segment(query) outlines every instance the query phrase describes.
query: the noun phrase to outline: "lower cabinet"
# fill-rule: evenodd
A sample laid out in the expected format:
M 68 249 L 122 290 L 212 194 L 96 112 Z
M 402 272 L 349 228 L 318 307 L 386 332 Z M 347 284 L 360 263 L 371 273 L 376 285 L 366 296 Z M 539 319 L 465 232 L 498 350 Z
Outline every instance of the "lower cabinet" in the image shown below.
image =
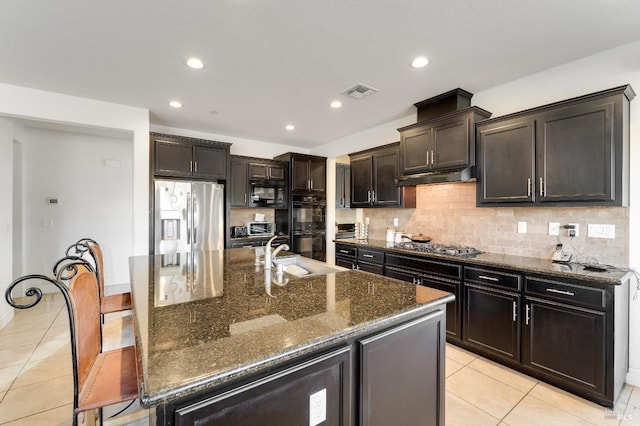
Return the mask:
M 213 397 L 180 408 L 175 411 L 175 424 L 179 426 L 188 425 L 256 425 L 273 426 L 310 424 L 310 401 L 315 395 L 326 402 L 326 407 L 318 416 L 324 420 L 322 425 L 350 425 L 351 377 L 351 349 L 347 347 L 309 361 Z
M 442 307 L 435 307 L 432 311 L 403 323 L 354 338 L 338 348 L 323 354 L 312 355 L 298 363 L 292 362 L 287 368 L 270 370 L 269 374 L 236 386 L 229 385 L 156 408 L 156 424 L 183 426 L 194 425 L 226 426 L 231 425 L 258 426 L 305 425 L 338 426 L 438 425 L 444 426 L 445 393 L 445 319 Z
M 444 316 L 441 310 L 430 315 L 360 341 L 360 425 L 374 426 L 403 425 L 444 425 Z
M 380 251 L 357 248 L 351 245 L 345 244 L 336 244 L 335 265 L 355 270 L 360 270 L 380 275 L 384 275 L 384 252 Z
M 520 314 L 522 279 L 521 275 L 491 268 L 480 268 L 464 266 L 464 285 L 463 342 L 481 351 L 483 354 L 487 352 L 493 355 L 516 362 L 520 362 L 521 332 L 521 323 Z

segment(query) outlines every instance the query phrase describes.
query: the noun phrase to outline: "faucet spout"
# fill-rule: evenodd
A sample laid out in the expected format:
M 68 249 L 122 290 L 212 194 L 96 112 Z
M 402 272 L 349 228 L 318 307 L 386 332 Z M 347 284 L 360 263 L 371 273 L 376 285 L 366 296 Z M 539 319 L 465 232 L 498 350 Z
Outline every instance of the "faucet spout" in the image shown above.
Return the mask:
M 277 247 L 276 247 L 272 254 L 271 258 L 271 262 L 274 267 L 277 254 L 281 251 L 284 250 L 289 250 L 290 248 L 287 244 L 283 244 Z
M 269 239 L 265 246 L 265 269 L 271 269 L 273 261 L 272 258 L 272 247 L 271 245 L 273 241 L 278 237 L 274 235 L 274 236 Z

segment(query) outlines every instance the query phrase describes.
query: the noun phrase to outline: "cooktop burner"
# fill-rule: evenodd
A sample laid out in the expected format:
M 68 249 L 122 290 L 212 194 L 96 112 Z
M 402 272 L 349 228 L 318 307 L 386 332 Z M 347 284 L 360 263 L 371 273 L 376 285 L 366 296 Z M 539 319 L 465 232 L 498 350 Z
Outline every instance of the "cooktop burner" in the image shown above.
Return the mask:
M 428 253 L 443 254 L 454 256 L 466 256 L 468 257 L 483 253 L 481 251 L 475 248 L 471 247 L 452 244 L 419 243 L 417 242 L 403 242 L 395 244 L 396 248 Z

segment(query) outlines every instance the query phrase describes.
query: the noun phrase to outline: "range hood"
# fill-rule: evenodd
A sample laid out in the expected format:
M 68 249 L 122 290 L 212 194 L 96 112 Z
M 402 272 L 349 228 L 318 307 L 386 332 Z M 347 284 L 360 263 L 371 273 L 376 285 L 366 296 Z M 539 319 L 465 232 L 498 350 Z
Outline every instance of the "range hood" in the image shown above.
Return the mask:
M 453 182 L 466 182 L 475 180 L 475 166 L 470 166 L 462 169 L 439 171 L 403 176 L 398 177 L 395 181 L 396 186 L 413 186 L 423 184 L 431 184 Z
M 441 122 L 447 123 L 461 114 L 471 114 L 469 126 L 473 126 L 476 121 L 490 117 L 491 113 L 478 107 L 471 107 L 471 99 L 474 94 L 459 88 L 414 104 L 417 110 L 417 123 L 398 129 L 404 136 L 406 132 L 415 132 L 421 125 L 428 126 Z M 475 155 L 471 153 L 468 164 L 459 167 L 454 169 L 424 170 L 428 168 L 417 169 L 415 174 L 402 175 L 395 179 L 395 185 L 400 186 L 413 186 L 423 184 L 432 184 L 452 182 L 466 182 L 475 180 L 475 168 L 474 159 Z M 471 130 L 470 140 L 464 142 L 471 144 L 469 149 L 473 150 L 475 145 L 475 133 Z M 404 149 L 404 138 L 400 150 Z

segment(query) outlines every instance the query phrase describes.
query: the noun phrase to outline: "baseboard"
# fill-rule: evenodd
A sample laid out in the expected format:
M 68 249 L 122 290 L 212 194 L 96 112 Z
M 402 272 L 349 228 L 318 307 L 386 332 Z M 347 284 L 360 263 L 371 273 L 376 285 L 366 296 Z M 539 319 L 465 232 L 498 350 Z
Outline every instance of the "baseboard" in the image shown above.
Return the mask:
M 626 383 L 627 383 L 634 386 L 640 387 L 640 369 L 629 368 L 629 370 L 626 376 Z
M 0 317 L 0 329 L 7 325 L 13 318 L 14 316 L 14 310 L 15 309 L 11 308 L 1 316 Z

